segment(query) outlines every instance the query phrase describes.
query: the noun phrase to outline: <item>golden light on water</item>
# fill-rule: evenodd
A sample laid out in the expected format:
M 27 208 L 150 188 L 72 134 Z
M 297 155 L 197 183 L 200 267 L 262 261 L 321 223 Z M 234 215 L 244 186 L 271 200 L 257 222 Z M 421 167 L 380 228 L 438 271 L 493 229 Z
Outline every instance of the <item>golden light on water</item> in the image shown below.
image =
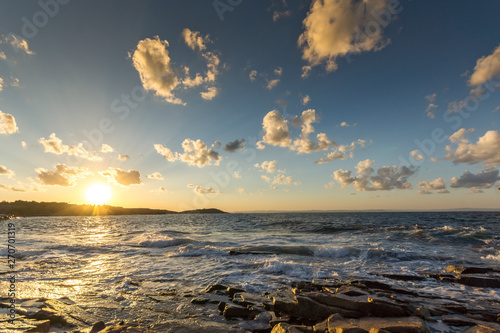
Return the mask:
M 111 198 L 111 189 L 108 185 L 98 184 L 94 184 L 87 189 L 86 194 L 86 199 L 87 203 L 94 205 L 102 205 L 107 203 Z

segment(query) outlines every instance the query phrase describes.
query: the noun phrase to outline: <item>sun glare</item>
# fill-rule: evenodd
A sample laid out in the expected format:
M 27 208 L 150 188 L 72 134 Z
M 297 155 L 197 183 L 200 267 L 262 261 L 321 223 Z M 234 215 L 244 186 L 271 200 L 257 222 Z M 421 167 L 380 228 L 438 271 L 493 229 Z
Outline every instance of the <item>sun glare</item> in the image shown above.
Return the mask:
M 87 189 L 86 194 L 86 199 L 89 204 L 96 205 L 102 205 L 107 203 L 111 197 L 111 189 L 109 186 L 101 184 L 94 184 Z

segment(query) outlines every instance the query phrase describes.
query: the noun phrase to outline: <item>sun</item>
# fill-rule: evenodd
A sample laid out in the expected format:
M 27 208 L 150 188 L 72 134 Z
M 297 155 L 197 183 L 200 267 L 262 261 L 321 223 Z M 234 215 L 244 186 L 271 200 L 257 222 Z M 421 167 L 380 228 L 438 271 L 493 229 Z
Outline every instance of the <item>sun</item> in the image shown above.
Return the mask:
M 86 194 L 86 200 L 89 204 L 96 205 L 101 205 L 105 204 L 110 200 L 111 196 L 111 189 L 109 186 L 101 184 L 94 184 L 87 189 Z

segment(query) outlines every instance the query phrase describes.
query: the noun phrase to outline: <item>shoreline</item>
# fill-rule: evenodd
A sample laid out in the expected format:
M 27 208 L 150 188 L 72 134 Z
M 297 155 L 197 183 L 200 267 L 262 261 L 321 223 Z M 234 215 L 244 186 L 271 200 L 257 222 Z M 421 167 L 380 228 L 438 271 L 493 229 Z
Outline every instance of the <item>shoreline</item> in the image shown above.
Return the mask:
M 190 291 L 180 292 L 173 290 L 157 292 L 147 296 L 156 303 L 150 310 L 151 317 L 128 322 L 118 319 L 105 321 L 67 297 L 52 299 L 41 298 L 18 300 L 16 331 L 33 332 L 108 333 L 157 332 L 255 332 L 259 333 L 340 332 L 406 332 L 411 333 L 442 332 L 500 332 L 500 302 L 492 300 L 489 304 L 476 305 L 460 302 L 445 296 L 439 298 L 391 284 L 380 282 L 374 275 L 375 280 L 342 280 L 335 278 L 299 281 L 262 294 L 248 292 L 239 286 L 216 284 L 208 286 L 204 291 Z M 500 288 L 500 270 L 496 267 L 470 267 L 448 265 L 443 271 L 424 276 L 404 275 L 380 275 L 396 282 L 430 278 L 446 283 L 485 288 Z M 151 319 L 159 312 L 174 314 L 167 320 L 156 322 Z M 2 299 L 0 307 L 8 309 L 7 299 Z

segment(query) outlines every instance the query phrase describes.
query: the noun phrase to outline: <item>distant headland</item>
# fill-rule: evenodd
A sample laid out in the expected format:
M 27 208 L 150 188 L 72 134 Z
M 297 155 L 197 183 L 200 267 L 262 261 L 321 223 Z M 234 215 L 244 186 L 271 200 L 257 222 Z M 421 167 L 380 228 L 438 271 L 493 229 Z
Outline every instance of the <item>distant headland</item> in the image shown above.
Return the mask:
M 18 200 L 13 202 L 0 201 L 0 215 L 25 217 L 30 216 L 81 216 L 104 215 L 153 215 L 176 214 L 227 214 L 227 213 L 214 208 L 190 210 L 178 212 L 160 209 L 138 208 L 127 208 L 105 205 L 80 205 L 61 202 L 47 202 L 25 201 Z

